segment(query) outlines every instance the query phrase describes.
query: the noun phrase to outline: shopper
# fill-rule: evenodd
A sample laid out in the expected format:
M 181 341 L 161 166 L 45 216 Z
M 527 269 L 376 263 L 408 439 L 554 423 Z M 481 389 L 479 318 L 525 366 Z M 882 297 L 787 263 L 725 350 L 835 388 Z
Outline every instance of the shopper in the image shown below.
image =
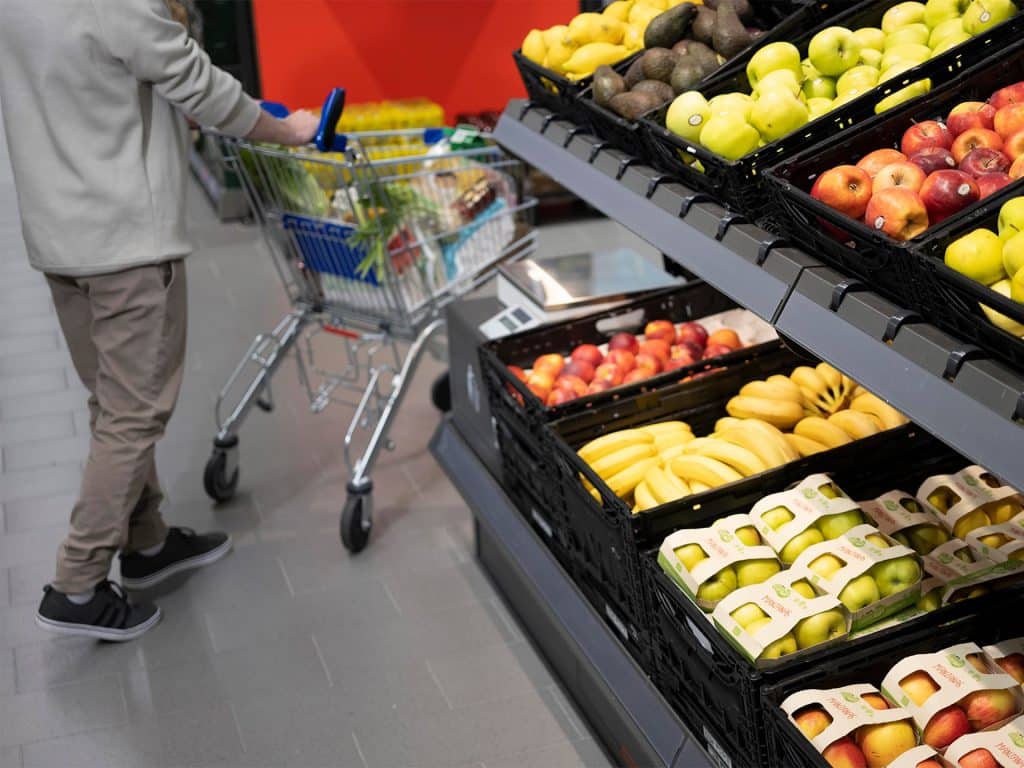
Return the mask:
M 160 0 L 0 0 L 0 101 L 30 264 L 46 275 L 73 363 L 89 394 L 91 442 L 79 498 L 72 511 L 69 532 L 58 552 L 56 579 L 45 589 L 36 620 L 41 627 L 55 632 L 115 640 L 133 640 L 158 623 L 161 611 L 149 603 L 129 603 L 120 587 L 107 580 L 113 557 L 120 549 L 123 584 L 129 589 L 149 587 L 182 570 L 209 564 L 228 553 L 231 540 L 223 533 L 202 534 L 166 525 L 159 510 L 163 498 L 153 453 L 175 406 L 184 368 L 187 308 L 184 258 L 190 251 L 185 224 L 187 149 L 186 117 L 230 135 L 283 144 L 304 144 L 313 138 L 318 120 L 304 111 L 279 122 L 261 110 L 234 78 L 215 67 Z

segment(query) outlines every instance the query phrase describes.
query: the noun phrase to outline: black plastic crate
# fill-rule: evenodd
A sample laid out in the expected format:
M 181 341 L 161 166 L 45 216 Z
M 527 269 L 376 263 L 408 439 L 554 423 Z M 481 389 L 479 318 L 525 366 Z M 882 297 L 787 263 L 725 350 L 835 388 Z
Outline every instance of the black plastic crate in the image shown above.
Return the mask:
M 998 55 L 1024 31 L 1024 15 L 1019 13 L 1014 18 L 880 85 L 847 104 L 809 123 L 801 129 L 735 161 L 729 161 L 668 131 L 664 126 L 667 105 L 647 114 L 641 122 L 651 160 L 656 168 L 677 177 L 692 188 L 716 198 L 751 219 L 761 219 L 772 213 L 771 194 L 764 184 L 765 170 L 809 146 L 834 137 L 875 117 L 875 105 L 884 98 L 919 80 L 930 78 L 933 88 L 949 81 L 962 71 L 991 55 Z M 866 26 L 878 26 L 885 11 L 897 3 L 892 0 L 866 0 L 825 21 L 817 27 L 791 40 L 804 54 L 813 36 L 826 27 L 843 26 L 853 29 Z M 701 91 L 707 97 L 737 91 L 750 93 L 750 86 L 744 69 L 731 78 L 719 79 Z M 931 99 L 931 93 L 909 101 L 905 105 L 921 105 Z M 701 161 L 704 173 L 691 167 L 693 161 Z
M 963 234 L 997 213 L 1002 201 L 1024 193 L 1024 181 L 1018 180 L 933 227 L 916 239 L 900 243 L 810 197 L 809 190 L 820 173 L 839 164 L 854 164 L 871 151 L 898 145 L 903 133 L 917 121 L 945 118 L 953 107 L 964 101 L 986 101 L 995 90 L 1024 79 L 1024 41 L 1018 41 L 1000 55 L 961 73 L 954 81 L 932 91 L 925 103 L 910 102 L 865 123 L 855 135 L 837 137 L 821 143 L 770 169 L 765 175 L 776 209 L 774 229 L 844 271 L 864 280 L 894 300 L 925 314 L 930 321 L 967 337 L 1020 366 L 1024 366 L 1024 344 L 987 323 L 977 305 L 977 299 L 1002 306 L 1004 313 L 1024 318 L 1020 306 L 934 262 L 930 257 L 941 259 L 953 232 Z M 975 331 L 977 324 L 988 326 L 994 333 L 985 328 Z
M 776 766 L 790 768 L 829 768 L 828 763 L 823 759 L 781 708 L 781 704 L 790 694 L 809 689 L 827 689 L 856 684 L 870 684 L 880 687 L 882 680 L 892 666 L 900 660 L 914 654 L 935 652 L 959 643 L 974 642 L 982 646 L 1024 635 L 1024 611 L 1006 611 L 1007 604 L 1019 603 L 1024 597 L 1024 591 L 1006 590 L 973 602 L 974 615 L 959 615 L 943 622 L 941 615 L 935 617 L 942 625 L 921 625 L 903 633 L 882 633 L 874 645 L 856 649 L 839 657 L 835 655 L 767 686 L 762 691 L 762 707 L 769 751 Z
M 787 40 L 800 34 L 802 30 L 818 24 L 835 10 L 836 3 L 831 0 L 819 0 L 795 5 L 764 0 L 754 0 L 751 4 L 765 31 L 763 35 L 702 80 L 694 89 L 698 90 L 722 79 L 731 77 L 745 68 L 753 54 L 764 45 L 774 42 Z M 633 156 L 647 160 L 648 145 L 641 132 L 640 121 L 629 121 L 611 110 L 597 104 L 593 99 L 593 81 L 577 96 L 588 125 L 598 137 Z M 627 60 L 612 67 L 620 74 L 624 74 L 636 57 Z
M 544 107 L 560 117 L 582 126 L 589 126 L 589 113 L 583 109 L 579 97 L 590 85 L 593 78 L 589 76 L 574 81 L 542 66 L 523 55 L 520 49 L 513 53 L 513 57 L 531 103 Z M 622 61 L 631 62 L 638 54 L 634 53 Z

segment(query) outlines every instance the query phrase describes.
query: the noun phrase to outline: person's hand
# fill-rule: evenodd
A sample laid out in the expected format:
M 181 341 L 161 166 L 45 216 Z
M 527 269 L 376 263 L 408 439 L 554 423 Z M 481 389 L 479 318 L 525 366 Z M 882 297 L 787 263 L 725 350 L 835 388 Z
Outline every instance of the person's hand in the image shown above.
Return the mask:
M 320 118 L 308 110 L 300 110 L 290 114 L 282 121 L 285 125 L 292 140 L 286 143 L 294 145 L 304 145 L 310 143 L 314 138 L 319 127 Z

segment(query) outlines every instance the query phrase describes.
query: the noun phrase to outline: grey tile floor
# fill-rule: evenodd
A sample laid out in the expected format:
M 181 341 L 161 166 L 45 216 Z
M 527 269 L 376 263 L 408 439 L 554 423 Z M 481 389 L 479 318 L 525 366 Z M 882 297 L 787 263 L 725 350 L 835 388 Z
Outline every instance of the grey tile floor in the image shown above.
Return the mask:
M 336 529 L 347 477 L 337 454 L 348 413 L 339 408 L 314 417 L 289 365 L 276 378 L 277 412 L 254 414 L 242 431 L 242 487 L 234 503 L 215 509 L 201 491 L 200 479 L 213 434 L 213 397 L 255 332 L 269 329 L 286 307 L 278 281 L 252 227 L 219 224 L 195 188 L 189 203 L 198 253 L 188 262 L 191 318 L 187 375 L 178 411 L 158 452 L 159 469 L 170 497 L 165 516 L 173 523 L 231 531 L 237 547 L 227 560 L 149 594 L 166 612 L 163 623 L 138 642 L 121 645 L 49 637 L 31 622 L 42 585 L 49 579 L 87 450 L 86 398 L 70 364 L 43 279 L 26 266 L 6 150 L 0 147 L 0 768 L 167 768 L 171 766 L 391 768 L 406 766 L 564 767 L 609 765 L 602 751 L 473 558 L 470 514 L 425 448 L 437 417 L 429 402 L 429 384 L 442 367 L 433 361 L 423 367 L 395 425 L 396 452 L 385 455 L 376 473 L 376 526 L 369 550 L 352 559 L 341 548 Z M 544 235 L 580 246 L 622 236 L 593 225 Z

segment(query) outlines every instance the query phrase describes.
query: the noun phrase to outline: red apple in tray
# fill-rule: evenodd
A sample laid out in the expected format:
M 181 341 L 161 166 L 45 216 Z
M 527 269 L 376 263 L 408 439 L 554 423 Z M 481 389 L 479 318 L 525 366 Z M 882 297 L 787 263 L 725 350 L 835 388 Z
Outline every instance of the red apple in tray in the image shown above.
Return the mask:
M 921 199 L 926 209 L 931 224 L 936 224 L 951 216 L 980 199 L 980 190 L 976 181 L 966 172 L 955 170 L 943 170 L 931 174 L 926 180 L 921 190 Z
M 903 135 L 900 148 L 903 153 L 908 156 L 927 147 L 937 146 L 948 149 L 952 146 L 954 139 L 949 129 L 939 121 L 930 120 L 912 125 Z
M 881 190 L 893 187 L 901 187 L 916 192 L 922 187 L 927 175 L 918 165 L 905 161 L 901 161 L 889 165 L 881 169 L 872 182 L 873 193 L 877 194 Z
M 1000 190 L 1012 182 L 1013 180 L 1008 173 L 993 172 L 983 174 L 976 179 L 979 189 L 980 198 L 984 199 L 990 195 Z
M 907 160 L 922 169 L 926 176 L 938 170 L 957 169 L 957 163 L 951 152 L 947 148 L 937 147 L 928 147 L 911 155 Z
M 570 376 L 577 377 L 589 384 L 594 379 L 595 366 L 586 360 L 572 358 L 564 367 L 562 373 L 563 376 Z
M 996 112 L 993 123 L 993 130 L 1005 139 L 1017 132 L 1024 129 L 1024 103 L 1015 103 L 1003 107 Z
M 855 166 L 859 168 L 867 173 L 869 177 L 873 179 L 881 169 L 891 164 L 907 160 L 907 156 L 898 150 L 887 148 L 883 148 L 872 152 L 862 158 Z
M 979 148 L 988 148 L 998 150 L 1002 150 L 1004 143 L 1002 137 L 993 130 L 981 129 L 970 129 L 956 137 L 951 148 L 951 153 L 959 164 L 969 153 Z
M 1000 150 L 982 147 L 974 150 L 967 154 L 959 164 L 959 170 L 963 171 L 976 178 L 986 173 L 1004 173 L 1008 171 L 1012 160 Z
M 897 240 L 904 241 L 909 240 L 923 233 L 929 227 L 929 217 L 925 205 L 917 193 L 904 188 L 892 187 L 873 195 L 867 207 L 864 221 L 868 226 Z M 947 173 L 961 173 L 955 170 Z
M 656 320 L 646 324 L 644 331 L 644 336 L 646 340 L 650 340 L 661 339 L 671 345 L 675 341 L 676 335 L 676 330 L 674 324 L 667 320 Z
M 872 196 L 872 181 L 866 170 L 850 165 L 842 165 L 824 172 L 815 182 L 811 191 L 811 196 L 847 216 L 858 219 L 862 217 Z
M 586 362 L 595 368 L 601 364 L 604 360 L 604 355 L 598 346 L 591 344 L 584 344 L 576 347 L 572 352 L 570 356 L 572 360 Z
M 987 102 L 997 110 L 1009 105 L 1017 103 L 1024 103 L 1024 82 L 1019 82 L 996 91 Z
M 609 341 L 608 346 L 609 351 L 619 349 L 623 349 L 635 355 L 639 350 L 639 343 L 637 339 L 633 334 L 623 332 L 613 335 Z
M 704 326 L 698 322 L 691 321 L 681 324 L 677 332 L 675 344 L 681 344 L 684 342 L 694 342 L 701 350 L 706 345 L 708 337 L 708 332 Z
M 990 104 L 983 102 L 972 101 L 959 104 L 952 109 L 947 118 L 946 124 L 951 134 L 955 137 L 968 130 L 978 128 L 992 130 L 994 126 L 994 119 L 997 109 Z

